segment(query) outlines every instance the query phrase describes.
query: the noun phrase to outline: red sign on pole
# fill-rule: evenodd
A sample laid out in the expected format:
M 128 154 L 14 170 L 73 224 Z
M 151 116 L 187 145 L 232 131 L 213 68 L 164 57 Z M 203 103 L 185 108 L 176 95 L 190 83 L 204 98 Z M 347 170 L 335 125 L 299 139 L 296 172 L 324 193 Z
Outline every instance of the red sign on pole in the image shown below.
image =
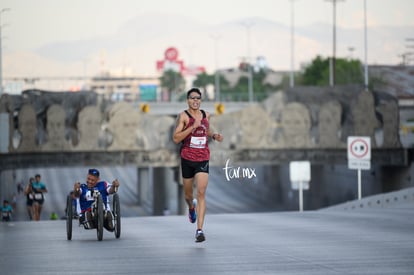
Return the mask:
M 370 137 L 348 137 L 348 165 L 349 169 L 368 170 L 370 169 L 371 149 Z

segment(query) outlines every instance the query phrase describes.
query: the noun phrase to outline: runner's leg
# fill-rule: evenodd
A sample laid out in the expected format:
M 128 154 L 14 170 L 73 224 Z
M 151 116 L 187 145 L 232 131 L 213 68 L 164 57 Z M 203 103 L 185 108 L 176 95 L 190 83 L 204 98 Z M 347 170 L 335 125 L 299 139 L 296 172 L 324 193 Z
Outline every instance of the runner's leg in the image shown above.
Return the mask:
M 39 214 L 39 206 L 38 202 L 34 201 L 32 206 L 33 208 L 33 220 L 38 221 L 40 217 Z
M 183 184 L 185 200 L 189 208 L 192 208 L 193 206 L 193 182 L 194 178 L 183 178 Z
M 197 229 L 202 229 L 203 227 L 205 214 L 206 212 L 206 205 L 205 196 L 208 183 L 208 173 L 200 172 L 196 174 L 197 195 L 197 210 L 198 216 L 197 225 Z

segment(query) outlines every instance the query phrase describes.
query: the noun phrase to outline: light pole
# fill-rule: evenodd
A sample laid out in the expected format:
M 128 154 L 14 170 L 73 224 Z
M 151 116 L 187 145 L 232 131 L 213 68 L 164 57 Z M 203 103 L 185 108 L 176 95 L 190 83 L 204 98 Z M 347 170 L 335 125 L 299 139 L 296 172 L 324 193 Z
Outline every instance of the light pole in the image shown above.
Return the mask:
M 253 79 L 253 75 L 251 63 L 250 42 L 250 29 L 254 24 L 254 22 L 242 22 L 241 24 L 246 28 L 247 34 L 247 50 L 248 70 L 248 92 L 249 102 L 253 102 Z
M 366 0 L 364 0 L 364 53 L 364 64 L 365 62 L 364 69 L 364 78 L 365 90 L 368 91 L 368 73 L 367 54 L 367 13 Z
M 11 10 L 8 8 L 2 8 L 4 9 L 0 10 L 0 98 L 3 93 L 3 85 L 2 68 L 2 26 L 1 17 L 2 13 L 6 12 Z
M 294 87 L 295 82 L 294 79 L 294 40 L 294 2 L 297 0 L 290 0 L 291 4 L 291 63 L 290 82 L 290 86 L 291 88 Z
M 410 56 L 414 55 L 414 52 L 410 50 L 406 50 L 408 51 L 404 54 L 407 56 L 407 60 L 406 61 L 408 66 L 414 59 Z M 414 49 L 414 44 L 408 44 L 407 43 L 406 48 L 410 49 Z M 405 41 L 408 42 L 412 42 L 410 43 L 414 42 L 414 38 L 406 38 Z
M 330 79 L 330 86 L 334 86 L 335 85 L 336 77 L 336 35 L 336 3 L 339 1 L 345 1 L 343 0 L 325 0 L 333 3 L 333 44 L 332 63 Z
M 348 47 L 349 55 L 349 60 L 352 60 L 353 58 L 353 52 L 355 51 L 355 47 L 351 46 Z
M 215 72 L 215 99 L 216 101 L 220 101 L 220 84 L 218 64 L 218 40 L 222 37 L 219 35 L 211 35 L 211 37 L 214 41 L 214 49 L 215 67 L 216 67 Z

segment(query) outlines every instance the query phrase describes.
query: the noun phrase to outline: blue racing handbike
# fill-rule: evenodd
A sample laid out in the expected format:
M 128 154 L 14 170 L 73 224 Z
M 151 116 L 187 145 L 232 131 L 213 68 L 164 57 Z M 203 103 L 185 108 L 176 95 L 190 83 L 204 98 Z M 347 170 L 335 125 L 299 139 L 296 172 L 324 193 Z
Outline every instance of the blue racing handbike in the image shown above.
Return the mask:
M 103 238 L 104 221 L 105 213 L 105 206 L 101 195 L 98 190 L 93 190 L 93 195 L 94 201 L 91 207 L 91 213 L 92 219 L 87 221 L 89 225 L 85 226 L 79 219 L 79 226 L 83 226 L 87 229 L 97 229 L 97 238 L 100 242 Z M 76 220 L 78 216 L 75 207 L 73 203 L 73 197 L 70 193 L 67 197 L 66 208 L 66 222 L 67 240 L 72 240 L 72 230 L 73 220 Z M 121 219 L 120 206 L 119 195 L 116 193 L 112 195 L 112 210 L 111 210 L 113 218 L 114 232 L 116 238 L 119 238 L 121 233 Z

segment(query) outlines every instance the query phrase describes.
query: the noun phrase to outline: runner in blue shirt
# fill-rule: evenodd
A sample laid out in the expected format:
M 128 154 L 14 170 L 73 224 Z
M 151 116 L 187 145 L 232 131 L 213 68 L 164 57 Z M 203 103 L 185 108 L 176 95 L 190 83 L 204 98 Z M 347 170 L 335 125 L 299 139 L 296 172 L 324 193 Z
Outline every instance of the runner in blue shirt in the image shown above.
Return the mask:
M 35 180 L 32 184 L 32 190 L 34 194 L 33 205 L 33 218 L 35 221 L 39 221 L 40 219 L 42 208 L 44 201 L 44 194 L 42 193 L 47 193 L 48 191 L 45 184 L 41 181 L 41 176 L 42 175 L 39 174 L 35 175 Z
M 11 215 L 13 211 L 13 210 L 8 200 L 4 200 L 1 208 L 2 216 L 2 221 L 7 221 L 7 222 L 11 220 Z

